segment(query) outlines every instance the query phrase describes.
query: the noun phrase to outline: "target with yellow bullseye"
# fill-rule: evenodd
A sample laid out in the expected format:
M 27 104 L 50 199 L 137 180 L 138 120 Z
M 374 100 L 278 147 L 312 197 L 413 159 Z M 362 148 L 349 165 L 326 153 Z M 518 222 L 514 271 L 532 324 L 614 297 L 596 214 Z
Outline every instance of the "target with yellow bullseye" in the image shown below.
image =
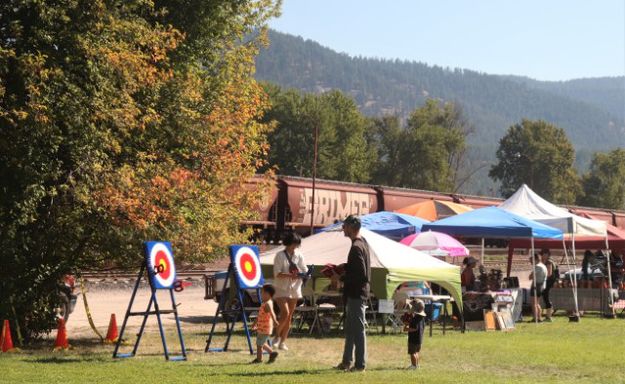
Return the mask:
M 258 247 L 254 246 L 240 245 L 232 245 L 230 248 L 231 260 L 235 268 L 238 281 L 241 289 L 257 288 L 264 283 L 258 253 Z
M 176 270 L 174 262 L 173 251 L 169 242 L 154 241 L 146 242 L 146 261 L 148 272 L 152 286 L 157 289 L 169 289 L 173 287 L 176 279 Z

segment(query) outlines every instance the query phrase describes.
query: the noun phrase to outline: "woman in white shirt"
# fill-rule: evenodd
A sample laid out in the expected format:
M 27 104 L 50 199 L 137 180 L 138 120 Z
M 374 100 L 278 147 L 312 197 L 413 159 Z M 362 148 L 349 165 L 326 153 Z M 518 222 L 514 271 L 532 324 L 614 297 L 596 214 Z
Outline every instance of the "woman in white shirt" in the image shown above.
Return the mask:
M 276 336 L 273 342 L 279 349 L 284 350 L 288 349 L 285 343 L 289 333 L 294 310 L 299 299 L 302 298 L 302 285 L 303 281 L 299 274 L 308 272 L 305 264 L 303 255 L 297 250 L 301 244 L 301 236 L 296 233 L 288 233 L 283 241 L 285 249 L 277 253 L 274 260 L 274 284 L 276 291 L 274 298 L 280 310 L 279 317 L 279 324 L 276 331 Z

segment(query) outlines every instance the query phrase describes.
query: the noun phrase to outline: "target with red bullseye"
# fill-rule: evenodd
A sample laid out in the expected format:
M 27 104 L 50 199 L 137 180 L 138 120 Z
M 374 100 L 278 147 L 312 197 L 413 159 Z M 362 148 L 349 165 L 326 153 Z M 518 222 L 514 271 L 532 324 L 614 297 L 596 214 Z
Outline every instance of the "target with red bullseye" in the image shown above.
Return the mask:
M 153 241 L 144 243 L 146 244 L 146 263 L 152 286 L 157 289 L 169 289 L 173 287 L 176 279 L 176 270 L 174 262 L 173 251 L 169 242 Z
M 241 289 L 257 288 L 264 283 L 258 253 L 258 247 L 254 246 L 240 245 L 230 245 L 231 261 L 235 268 L 239 286 Z

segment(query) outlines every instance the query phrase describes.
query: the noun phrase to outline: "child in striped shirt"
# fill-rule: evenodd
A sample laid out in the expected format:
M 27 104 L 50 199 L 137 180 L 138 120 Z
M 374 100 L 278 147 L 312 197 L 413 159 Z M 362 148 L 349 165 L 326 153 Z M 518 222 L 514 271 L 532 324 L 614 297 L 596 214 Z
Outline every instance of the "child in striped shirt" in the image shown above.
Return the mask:
M 257 334 L 256 340 L 257 350 L 257 358 L 251 362 L 253 364 L 262 363 L 263 350 L 269 353 L 269 358 L 268 363 L 273 363 L 276 359 L 278 355 L 278 352 L 274 351 L 268 343 L 273 331 L 273 325 L 279 325 L 273 308 L 273 303 L 272 299 L 275 293 L 275 288 L 269 284 L 265 284 L 262 288 L 261 294 L 262 300 L 262 304 L 259 309 L 258 316 L 255 322 L 252 326 L 252 330 L 256 330 Z

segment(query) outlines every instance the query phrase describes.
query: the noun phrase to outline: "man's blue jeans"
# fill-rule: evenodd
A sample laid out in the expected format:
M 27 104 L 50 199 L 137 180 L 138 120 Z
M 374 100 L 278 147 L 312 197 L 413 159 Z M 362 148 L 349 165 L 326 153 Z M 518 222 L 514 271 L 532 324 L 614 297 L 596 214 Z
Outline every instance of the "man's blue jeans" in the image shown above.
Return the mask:
M 345 312 L 345 344 L 342 362 L 345 365 L 351 365 L 352 357 L 355 351 L 355 368 L 365 368 L 366 360 L 366 344 L 365 321 L 365 304 L 363 299 L 347 298 Z

